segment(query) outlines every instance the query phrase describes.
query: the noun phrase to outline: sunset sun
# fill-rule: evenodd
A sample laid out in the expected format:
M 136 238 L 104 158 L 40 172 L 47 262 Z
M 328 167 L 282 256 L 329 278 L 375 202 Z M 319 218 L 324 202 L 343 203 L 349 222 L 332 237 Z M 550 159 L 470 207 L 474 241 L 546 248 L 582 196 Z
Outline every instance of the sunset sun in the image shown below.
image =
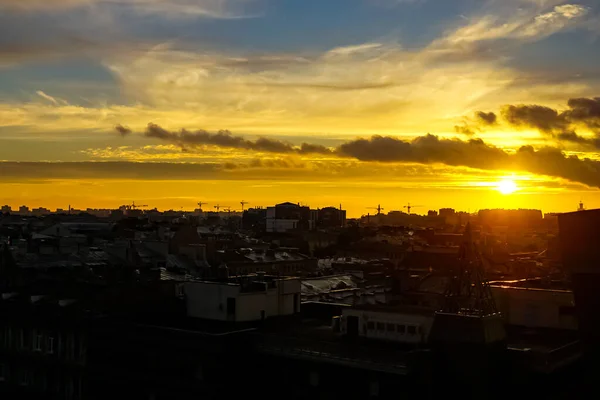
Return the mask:
M 513 180 L 509 179 L 505 179 L 497 183 L 496 191 L 497 190 L 504 195 L 508 195 L 513 193 L 519 189 L 517 185 Z

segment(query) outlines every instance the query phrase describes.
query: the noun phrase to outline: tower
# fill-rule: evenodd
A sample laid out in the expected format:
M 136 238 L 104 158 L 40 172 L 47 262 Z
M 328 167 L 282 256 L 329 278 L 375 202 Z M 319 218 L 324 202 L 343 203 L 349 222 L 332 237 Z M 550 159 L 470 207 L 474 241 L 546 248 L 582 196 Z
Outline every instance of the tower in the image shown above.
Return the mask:
M 473 242 L 471 226 L 467 223 L 459 253 L 459 263 L 449 274 L 441 311 L 436 312 L 430 336 L 434 357 L 434 373 L 445 393 L 454 389 L 464 390 L 464 385 L 480 389 L 484 393 L 489 387 L 488 379 L 495 378 L 502 373 L 506 351 L 506 335 L 503 318 L 497 310 L 488 282 L 485 278 L 483 263 L 477 245 Z

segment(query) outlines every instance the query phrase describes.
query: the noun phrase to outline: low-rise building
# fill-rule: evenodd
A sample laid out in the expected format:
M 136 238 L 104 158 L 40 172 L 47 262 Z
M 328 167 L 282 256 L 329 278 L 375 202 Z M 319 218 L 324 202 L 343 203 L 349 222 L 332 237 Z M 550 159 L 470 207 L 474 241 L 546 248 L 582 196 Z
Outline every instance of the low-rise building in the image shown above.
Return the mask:
M 294 248 L 289 248 L 282 247 L 275 249 L 260 249 L 246 248 L 217 251 L 217 258 L 219 262 L 227 265 L 230 275 L 244 275 L 263 271 L 270 274 L 282 276 L 289 276 L 308 275 L 314 273 L 317 268 L 317 260 L 313 258 L 300 253 Z
M 241 322 L 258 321 L 277 316 L 294 315 L 300 311 L 300 278 L 279 278 L 259 274 L 217 281 L 209 281 L 187 282 L 182 284 L 187 306 L 187 313 L 189 317 L 232 322 Z
M 268 207 L 266 211 L 266 232 L 279 232 L 279 233 L 297 230 L 309 230 L 314 228 L 315 224 L 315 213 L 312 213 L 309 207 L 287 202 L 285 203 L 278 204 L 273 207 Z
M 362 337 L 366 338 L 415 344 L 427 343 L 433 322 L 434 314 L 431 309 L 425 308 L 402 306 L 390 306 L 364 305 L 350 308 L 343 308 L 340 320 L 340 333 L 353 337 Z

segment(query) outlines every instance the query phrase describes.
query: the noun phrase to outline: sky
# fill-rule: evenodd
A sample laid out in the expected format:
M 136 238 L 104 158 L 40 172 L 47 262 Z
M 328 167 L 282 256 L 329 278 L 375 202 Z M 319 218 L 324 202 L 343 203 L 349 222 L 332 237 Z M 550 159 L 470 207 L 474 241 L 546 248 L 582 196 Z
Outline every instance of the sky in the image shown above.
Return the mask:
M 444 207 L 473 212 L 485 208 L 540 208 L 546 212 L 574 211 L 581 200 L 591 209 L 600 205 L 600 0 L 169 0 L 0 0 L 0 205 L 58 208 L 114 208 L 133 201 L 162 209 L 193 209 L 199 201 L 241 209 L 241 199 L 255 207 L 286 201 L 298 202 L 315 208 L 341 204 L 353 217 L 371 212 L 379 204 L 387 211 L 400 210 L 410 202 L 417 214 Z

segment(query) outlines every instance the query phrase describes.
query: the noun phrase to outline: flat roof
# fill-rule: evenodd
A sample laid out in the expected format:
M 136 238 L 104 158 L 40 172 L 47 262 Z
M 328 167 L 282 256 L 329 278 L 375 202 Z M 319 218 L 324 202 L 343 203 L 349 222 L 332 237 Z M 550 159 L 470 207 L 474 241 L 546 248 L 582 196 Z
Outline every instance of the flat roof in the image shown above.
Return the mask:
M 358 305 L 351 308 L 350 309 L 366 311 L 381 312 L 385 313 L 398 314 L 423 315 L 426 316 L 434 316 L 435 311 L 430 308 L 408 305 L 389 305 L 367 304 L 362 305 Z

